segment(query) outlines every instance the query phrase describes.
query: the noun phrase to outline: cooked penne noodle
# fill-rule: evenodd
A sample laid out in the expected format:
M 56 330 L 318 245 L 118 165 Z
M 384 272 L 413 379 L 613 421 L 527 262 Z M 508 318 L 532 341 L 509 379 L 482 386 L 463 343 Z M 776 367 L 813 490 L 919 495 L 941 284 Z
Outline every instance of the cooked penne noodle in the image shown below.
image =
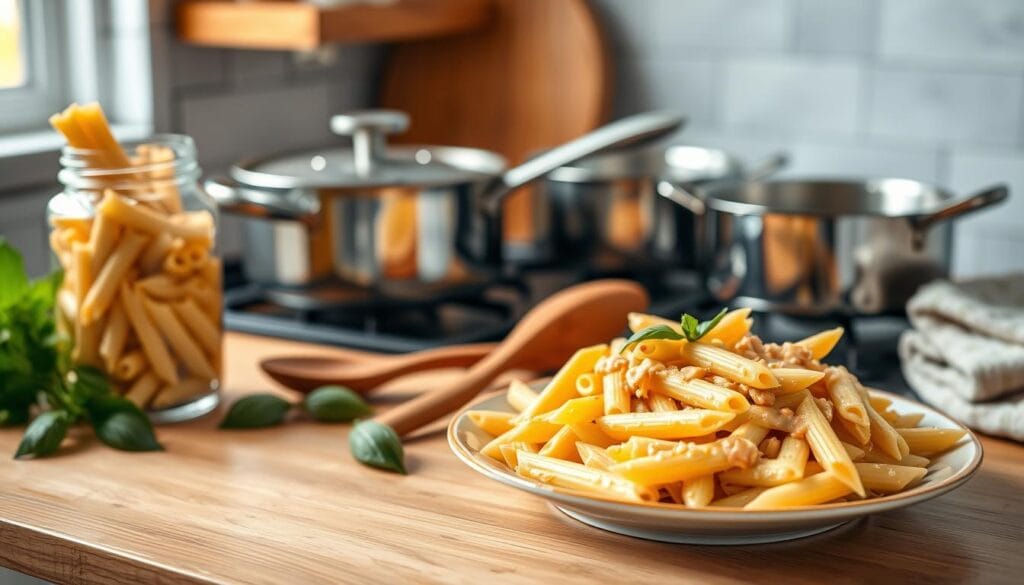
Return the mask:
M 524 409 L 520 414 L 521 419 L 526 419 L 555 409 L 568 400 L 578 395 L 575 388 L 575 381 L 581 374 L 593 371 L 598 359 L 607 354 L 608 344 L 600 344 L 578 350 L 558 372 L 528 408 Z
M 209 357 L 219 355 L 221 348 L 221 335 L 219 329 L 191 298 L 186 298 L 181 301 L 171 303 L 171 306 L 183 324 L 187 323 L 190 330 L 199 344 Z
M 680 410 L 679 406 L 673 399 L 661 394 L 651 394 L 648 399 L 649 407 L 652 412 L 670 412 Z
M 506 399 L 510 406 L 517 411 L 521 412 L 527 409 L 532 402 L 536 400 L 537 394 L 530 386 L 520 380 L 511 380 L 507 392 Z
M 852 422 L 844 418 L 837 417 L 833 420 L 838 421 L 840 427 L 845 431 L 846 435 L 853 439 L 855 443 L 861 446 L 865 446 L 869 444 L 871 437 L 870 425 L 860 425 Z
M 756 388 L 763 389 L 776 387 L 780 384 L 768 367 L 763 364 L 738 355 L 726 349 L 698 342 L 681 345 L 680 356 L 684 363 L 708 369 L 712 372 L 735 382 L 741 383 Z
M 536 445 L 523 442 L 513 442 L 515 443 L 504 444 L 500 446 L 501 454 L 505 462 L 511 469 L 515 469 L 518 464 L 518 459 L 517 452 L 521 450 L 533 453 L 537 453 L 539 449 Z
M 767 489 L 745 505 L 743 509 L 754 510 L 765 510 L 813 505 L 826 503 L 849 494 L 851 490 L 850 486 L 842 479 L 829 472 L 816 474 L 801 480 Z
M 155 395 L 160 388 L 160 379 L 151 371 L 147 371 L 138 377 L 125 393 L 124 397 L 132 402 L 140 408 L 147 408 Z
M 799 406 L 798 413 L 806 426 L 806 433 L 805 437 L 817 461 L 835 477 L 846 485 L 854 492 L 863 497 L 865 492 L 852 461 L 825 417 L 814 403 L 813 399 L 808 398 Z
M 216 373 L 209 359 L 204 355 L 199 346 L 192 338 L 168 305 L 148 299 L 143 299 L 144 307 L 174 352 L 180 357 L 185 368 L 197 377 L 208 380 L 216 378 Z
M 880 415 L 869 400 L 866 391 L 859 389 L 862 399 L 865 404 L 870 424 L 870 441 L 882 451 L 897 461 L 902 460 L 903 456 L 909 454 L 909 447 L 906 441 L 901 437 L 887 420 Z
M 545 443 L 549 440 L 561 429 L 562 426 L 537 419 L 522 421 L 511 429 L 495 438 L 481 449 L 481 453 L 500 460 L 501 456 L 500 445 L 514 442 Z
M 785 414 L 776 408 L 757 405 L 751 405 L 746 413 L 748 421 L 769 429 L 787 432 L 795 432 L 797 425 L 797 421 L 795 417 L 790 414 Z
M 928 456 L 946 451 L 959 441 L 967 433 L 960 429 L 951 429 L 928 427 L 900 429 L 896 430 L 908 444 L 910 452 L 917 455 Z
M 602 391 L 601 385 L 596 374 L 592 372 L 588 372 L 579 376 L 576 380 L 576 392 L 582 396 L 591 396 Z
M 784 408 L 788 408 L 791 410 L 796 410 L 805 399 L 812 396 L 808 390 L 803 390 L 790 394 L 777 395 L 774 402 L 773 407 L 779 410 Z
M 851 376 L 842 368 L 831 368 L 827 383 L 828 395 L 835 407 L 838 416 L 858 426 L 865 427 L 870 425 L 867 412 L 867 408 Z
M 629 413 L 605 415 L 598 419 L 597 423 L 605 433 L 616 439 L 625 440 L 632 436 L 640 436 L 664 439 L 678 439 L 702 436 L 716 431 L 735 416 L 735 414 L 703 409 L 689 409 L 671 412 Z
M 134 350 L 126 353 L 118 359 L 112 372 L 114 377 L 122 381 L 130 381 L 136 378 L 147 366 L 144 353 L 140 350 Z
M 671 502 L 675 504 L 683 504 L 682 490 L 683 486 L 682 482 L 674 482 L 660 486 L 668 496 Z
M 891 400 L 882 396 L 875 394 L 876 395 L 870 396 L 869 401 L 874 408 L 879 411 L 885 411 L 891 406 L 892 402 Z
M 590 422 L 581 422 L 577 423 L 573 423 L 569 425 L 580 440 L 593 445 L 601 447 L 608 447 L 616 443 L 616 440 L 604 433 L 596 423 Z
M 743 438 L 756 445 L 760 443 L 767 435 L 770 429 L 754 422 L 746 422 L 731 432 L 730 436 Z
M 647 358 L 662 363 L 678 360 L 682 345 L 686 342 L 679 340 L 655 339 L 651 339 L 638 342 L 633 346 L 633 355 L 640 359 Z
M 810 454 L 810 446 L 805 440 L 792 436 L 784 438 L 776 461 L 788 465 L 798 471 L 797 477 L 802 477 Z
M 719 499 L 712 502 L 709 506 L 716 507 L 728 507 L 741 508 L 745 506 L 751 501 L 769 488 L 762 487 L 752 487 L 747 489 Z
M 473 410 L 466 413 L 470 420 L 478 427 L 485 432 L 492 435 L 500 435 L 512 429 L 514 425 L 511 422 L 514 415 L 509 413 L 495 411 Z
M 657 316 L 641 313 L 629 313 L 627 317 L 628 327 L 634 333 L 653 326 L 665 325 L 673 329 L 678 333 L 682 333 L 681 325 L 679 321 L 674 321 Z
M 844 330 L 841 326 L 833 329 L 824 331 L 799 341 L 795 344 L 808 348 L 811 352 L 813 359 L 820 360 L 825 358 L 834 348 L 842 337 Z
M 715 327 L 708 331 L 702 339 L 708 343 L 718 343 L 727 348 L 731 348 L 749 332 L 752 322 L 749 318 L 751 312 L 751 308 L 740 308 L 728 312 Z
M 589 443 L 578 441 L 576 444 L 577 451 L 581 460 L 585 466 L 595 469 L 606 471 L 613 465 L 617 463 L 615 459 L 611 457 L 605 449 Z
M 880 463 L 905 466 L 918 467 L 928 467 L 930 463 L 929 459 L 920 455 L 910 454 L 904 456 L 898 461 L 890 457 L 876 448 L 872 445 L 869 449 L 865 450 L 861 462 L 870 463 Z
M 627 441 L 618 445 L 612 445 L 607 448 L 608 453 L 617 461 L 621 462 L 636 458 L 649 456 L 662 451 L 671 451 L 680 445 L 680 442 L 644 437 L 634 436 Z
M 626 371 L 621 369 L 606 373 L 601 376 L 602 391 L 604 399 L 604 412 L 606 415 L 627 413 L 631 411 L 632 399 L 631 393 L 626 383 Z
M 539 452 L 539 454 L 545 456 L 563 460 L 580 461 L 578 452 L 575 446 L 579 438 L 575 433 L 570 426 L 566 425 L 561 428 L 553 437 L 546 442 Z
M 797 480 L 803 477 L 803 468 L 797 469 L 792 466 L 771 459 L 763 459 L 754 466 L 747 469 L 735 469 L 722 472 L 718 475 L 720 482 L 746 486 L 753 486 L 772 487 Z
M 842 445 L 845 450 L 850 457 L 852 461 L 856 462 L 864 459 L 866 451 L 857 446 L 847 442 L 843 441 Z
M 581 464 L 565 461 L 523 451 L 519 451 L 516 473 L 544 483 L 626 501 L 643 501 L 650 502 L 657 501 L 658 497 L 656 490 L 637 484 L 610 472 L 589 468 Z
M 811 370 L 796 368 L 773 368 L 772 372 L 781 385 L 778 394 L 791 394 L 805 389 L 822 379 L 826 373 L 822 371 Z
M 917 427 L 921 422 L 924 417 L 924 413 L 914 413 L 912 414 L 908 414 L 898 415 L 894 421 L 891 421 L 892 426 L 898 429 L 903 428 L 910 428 Z
M 163 338 L 158 333 L 138 294 L 126 283 L 121 285 L 120 297 L 126 314 L 134 332 L 140 343 L 150 365 L 158 377 L 169 385 L 176 385 L 179 380 L 176 368 Z
M 536 417 L 538 419 L 561 425 L 593 421 L 604 414 L 604 399 L 602 395 L 570 399 L 557 409 Z
M 109 311 L 109 317 L 103 331 L 98 350 L 107 370 L 112 370 L 116 362 L 123 352 L 128 338 L 129 328 L 128 320 L 121 303 L 114 302 Z
M 695 508 L 708 506 L 714 498 L 715 492 L 715 477 L 712 473 L 694 478 L 682 484 L 681 496 L 684 504 L 688 507 Z
M 733 390 L 699 379 L 688 380 L 681 376 L 678 370 L 662 370 L 651 376 L 651 388 L 655 393 L 673 398 L 685 404 L 696 407 L 735 413 L 745 412 L 750 406 L 745 396 Z
M 147 241 L 146 236 L 137 232 L 127 231 L 120 245 L 112 251 L 108 259 L 90 287 L 80 307 L 79 320 L 86 324 L 92 323 L 104 315 L 117 293 L 119 287 Z
M 927 469 L 916 467 L 875 463 L 856 463 L 855 466 L 865 487 L 871 491 L 883 493 L 891 493 L 904 490 L 910 485 L 918 482 L 926 475 Z
M 611 471 L 639 484 L 646 485 L 655 485 L 678 481 L 686 481 L 711 473 L 717 473 L 734 467 L 747 468 L 756 464 L 758 454 L 756 446 L 745 439 L 734 437 L 727 437 L 711 443 L 703 444 L 681 444 L 672 451 L 660 452 L 650 456 L 633 459 L 612 466 Z

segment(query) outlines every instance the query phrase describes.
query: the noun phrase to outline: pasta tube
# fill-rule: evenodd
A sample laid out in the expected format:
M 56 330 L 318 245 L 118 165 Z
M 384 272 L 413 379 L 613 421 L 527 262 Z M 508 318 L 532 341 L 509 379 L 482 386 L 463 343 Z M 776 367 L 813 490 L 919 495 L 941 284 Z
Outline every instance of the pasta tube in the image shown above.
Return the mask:
M 107 190 L 98 208 L 99 213 L 106 215 L 114 221 L 126 227 L 155 236 L 165 233 L 186 240 L 205 237 L 209 234 L 205 228 L 189 223 L 172 222 L 164 215 L 138 204 L 131 204 L 111 190 Z
M 580 440 L 593 445 L 601 447 L 607 447 L 613 445 L 616 441 L 603 432 L 597 424 L 592 422 L 581 422 L 577 423 L 573 423 L 569 425 Z
M 174 385 L 178 383 L 177 369 L 163 340 L 157 333 L 154 325 L 136 292 L 124 282 L 121 287 L 121 297 L 125 312 L 140 343 L 149 363 L 158 377 L 169 385 Z
M 651 412 L 669 412 L 679 410 L 679 405 L 671 398 L 662 394 L 651 394 L 648 399 Z
M 564 460 L 579 461 L 579 455 L 576 448 L 576 444 L 579 439 L 570 426 L 565 425 L 540 449 L 539 454 L 548 457 Z
M 943 452 L 949 449 L 965 435 L 965 431 L 958 429 L 949 429 L 929 427 L 898 429 L 897 432 L 902 436 L 909 446 L 910 453 L 927 456 Z
M 134 350 L 123 355 L 116 363 L 112 373 L 115 378 L 124 381 L 129 381 L 135 379 L 143 370 L 146 366 L 146 360 L 143 352 L 139 350 Z
M 798 413 L 806 425 L 806 439 L 817 461 L 838 480 L 842 482 L 861 497 L 865 495 L 864 488 L 849 456 L 822 413 L 814 403 L 813 399 L 808 398 L 799 406 Z
M 795 393 L 805 389 L 822 379 L 826 373 L 822 371 L 811 370 L 796 368 L 775 368 L 771 370 L 781 384 L 778 393 L 783 395 Z
M 716 431 L 736 415 L 730 413 L 701 409 L 689 409 L 670 412 L 629 413 L 605 415 L 598 419 L 598 424 L 605 433 L 616 439 L 625 440 L 632 436 L 641 436 L 664 439 L 679 439 L 706 435 Z
M 604 400 L 604 412 L 606 415 L 627 413 L 631 411 L 632 397 L 626 382 L 626 374 L 625 370 L 620 369 L 603 374 L 601 378 L 602 388 Z
M 146 236 L 137 232 L 128 231 L 125 235 L 120 246 L 115 249 L 111 254 L 93 283 L 80 307 L 78 318 L 85 324 L 92 323 L 104 315 L 117 293 L 117 289 L 140 253 L 147 240 Z
M 820 360 L 826 357 L 834 348 L 843 335 L 844 330 L 841 326 L 830 330 L 826 330 L 796 342 L 796 344 L 805 347 L 811 351 L 813 359 Z
M 500 445 L 515 442 L 544 443 L 551 439 L 561 428 L 562 426 L 537 419 L 522 421 L 508 431 L 495 438 L 481 449 L 481 453 L 496 459 L 501 460 Z
M 539 416 L 538 419 L 557 424 L 564 425 L 592 421 L 603 415 L 604 409 L 604 396 L 588 396 L 568 400 L 557 409 Z
M 758 456 L 757 446 L 742 438 L 728 437 L 707 444 L 682 444 L 672 451 L 664 452 L 619 463 L 612 467 L 611 471 L 639 484 L 646 485 L 656 485 L 679 481 L 685 482 L 710 473 L 717 473 L 735 467 L 747 468 L 756 464 Z
M 728 312 L 719 322 L 716 326 L 706 333 L 702 339 L 709 343 L 719 343 L 727 348 L 731 348 L 748 333 L 752 325 L 752 321 L 749 317 L 751 312 L 751 308 L 740 308 Z
M 500 448 L 502 456 L 507 466 L 514 470 L 518 464 L 518 459 L 517 452 L 522 450 L 534 453 L 538 451 L 537 445 L 521 442 L 513 442 L 515 443 L 503 444 Z
M 474 410 L 466 413 L 470 420 L 479 428 L 490 435 L 497 436 L 502 434 L 512 429 L 513 425 L 511 421 L 514 415 L 506 412 L 494 411 Z
M 653 315 L 641 313 L 629 313 L 627 317 L 628 328 L 634 333 L 653 326 L 666 325 L 682 335 L 681 325 L 679 321 L 674 321 Z
M 107 370 L 112 370 L 116 362 L 123 352 L 128 337 L 129 325 L 127 317 L 121 304 L 117 302 L 111 306 L 109 318 L 103 331 L 99 346 L 99 353 L 103 360 Z
M 186 298 L 182 301 L 171 303 L 172 308 L 183 324 L 187 323 L 196 340 L 206 353 L 211 356 L 219 355 L 221 348 L 221 337 L 219 328 L 198 306 L 191 298 Z
M 681 376 L 677 370 L 662 370 L 654 374 L 651 378 L 651 389 L 655 392 L 675 399 L 685 404 L 696 407 L 735 413 L 743 413 L 751 406 L 745 396 L 733 390 L 699 379 L 688 380 Z
M 617 461 L 611 457 L 605 449 L 585 442 L 576 442 L 576 448 L 581 460 L 585 466 L 603 471 L 607 471 L 609 467 L 617 463 Z
M 754 510 L 764 510 L 822 504 L 843 497 L 851 492 L 851 488 L 846 482 L 830 473 L 819 473 L 803 479 L 790 483 L 767 489 L 745 505 L 743 509 Z
M 834 405 L 838 416 L 858 426 L 870 426 L 866 406 L 851 376 L 844 369 L 832 368 L 827 383 L 828 394 Z
M 210 381 L 196 378 L 187 378 L 177 385 L 164 387 L 153 399 L 150 406 L 155 409 L 163 409 L 173 407 L 197 396 L 209 393 L 211 390 Z
M 904 490 L 911 484 L 917 483 L 928 473 L 925 468 L 875 463 L 855 463 L 856 468 L 865 487 L 871 491 L 883 493 L 891 493 Z
M 762 493 L 768 489 L 764 487 L 752 487 L 747 489 L 714 501 L 710 505 L 713 507 L 729 507 L 742 508 Z
M 520 475 L 549 484 L 625 501 L 657 501 L 658 495 L 656 491 L 648 487 L 636 484 L 615 474 L 587 467 L 582 464 L 564 461 L 521 450 L 518 454 L 518 463 L 516 470 Z
M 715 492 L 715 478 L 713 474 L 710 474 L 697 477 L 689 481 L 683 482 L 681 495 L 683 502 L 687 507 L 696 508 L 708 506 L 714 498 Z
M 558 372 L 534 401 L 520 415 L 521 419 L 526 419 L 555 409 L 568 400 L 577 396 L 575 381 L 581 374 L 593 371 L 597 361 L 607 353 L 608 347 L 605 343 L 578 350 Z
M 172 309 L 165 304 L 144 298 L 143 303 L 150 316 L 172 349 L 182 360 L 185 367 L 194 375 L 207 380 L 214 379 L 217 375 L 212 365 L 175 315 Z
M 153 397 L 160 388 L 160 379 L 151 371 L 145 373 L 138 377 L 123 396 L 140 408 L 147 408 Z
M 579 376 L 576 381 L 576 392 L 582 396 L 590 396 L 601 391 L 601 387 L 595 373 L 586 373 Z
M 759 389 L 765 389 L 779 386 L 779 382 L 775 377 L 770 368 L 763 364 L 738 355 L 726 349 L 698 342 L 684 344 L 681 348 L 680 354 L 684 363 L 708 369 L 712 372 L 727 379 Z
M 511 407 L 520 412 L 526 410 L 536 399 L 538 395 L 529 385 L 516 378 L 510 382 L 506 395 L 506 399 Z

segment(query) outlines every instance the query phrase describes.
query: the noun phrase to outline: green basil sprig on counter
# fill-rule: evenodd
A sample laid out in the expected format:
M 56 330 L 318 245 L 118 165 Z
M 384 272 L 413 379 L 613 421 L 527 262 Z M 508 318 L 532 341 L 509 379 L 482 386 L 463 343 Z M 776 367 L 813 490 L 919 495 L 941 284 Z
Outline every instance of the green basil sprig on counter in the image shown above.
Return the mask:
M 664 324 L 648 327 L 638 331 L 628 338 L 620 353 L 638 342 L 650 339 L 685 340 L 692 342 L 697 341 L 703 337 L 717 325 L 728 312 L 728 308 L 723 308 L 715 317 L 706 321 L 701 321 L 686 312 L 681 316 L 679 332 L 673 327 Z
M 132 403 L 116 395 L 103 372 L 93 367 L 73 364 L 70 340 L 57 329 L 55 317 L 55 297 L 64 276 L 58 271 L 34 281 L 28 279 L 20 253 L 0 237 L 0 426 L 20 425 L 30 421 L 34 405 L 40 404 L 45 409 L 30 422 L 16 451 L 15 458 L 44 457 L 56 453 L 71 427 L 80 421 L 90 423 L 100 441 L 114 448 L 130 451 L 152 451 L 162 449 L 145 414 Z
M 349 435 L 349 444 L 351 453 L 356 460 L 366 465 L 388 471 L 396 472 L 405 475 L 407 472 L 404 465 L 404 450 L 400 439 L 395 431 L 387 425 L 371 420 L 358 420 Z
M 219 426 L 223 429 L 242 429 L 263 428 L 277 425 L 282 423 L 290 411 L 297 409 L 304 411 L 314 420 L 321 422 L 348 422 L 371 413 L 371 409 L 358 394 L 348 388 L 340 386 L 323 386 L 308 394 L 302 402 L 292 403 L 274 394 L 256 394 L 243 397 L 233 404 Z

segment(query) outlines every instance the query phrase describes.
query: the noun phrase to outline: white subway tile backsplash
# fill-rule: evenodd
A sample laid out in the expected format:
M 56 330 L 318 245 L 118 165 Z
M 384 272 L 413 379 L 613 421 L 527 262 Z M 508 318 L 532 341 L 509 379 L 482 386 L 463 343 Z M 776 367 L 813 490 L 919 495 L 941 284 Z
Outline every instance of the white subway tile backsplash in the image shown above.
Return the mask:
M 225 166 L 245 156 L 258 155 L 317 145 L 331 141 L 329 122 L 331 112 L 328 83 L 320 83 L 257 91 L 251 91 L 209 96 L 186 96 L 181 103 L 182 132 L 193 136 L 197 144 L 201 162 L 208 167 Z
M 671 109 L 688 116 L 688 128 L 711 127 L 716 121 L 716 63 L 709 59 L 698 59 L 681 58 L 677 59 L 640 60 L 626 59 L 618 64 L 618 80 L 614 111 L 617 117 L 652 109 Z
M 881 2 L 881 24 L 879 50 L 882 57 L 889 59 L 955 63 L 983 66 L 1024 66 L 1024 2 L 1017 0 L 889 0 Z
M 991 233 L 967 231 L 957 227 L 954 231 L 954 244 L 951 273 L 954 278 L 967 278 L 986 275 L 993 275 L 1024 271 L 1024 237 L 1019 233 Z
M 866 145 L 845 145 L 800 141 L 790 149 L 790 164 L 779 176 L 792 177 L 809 177 L 880 178 L 885 177 L 906 178 L 935 183 L 939 181 L 940 158 L 937 149 L 880 146 L 876 144 Z
M 720 132 L 698 129 L 691 130 L 685 129 L 673 143 L 708 147 L 724 150 L 738 157 L 749 167 L 755 167 L 761 162 L 780 153 L 789 153 L 792 149 L 788 141 L 779 137 L 772 138 L 761 136 L 753 136 L 732 132 Z
M 868 127 L 872 136 L 899 141 L 927 141 L 940 144 L 959 143 L 1002 146 L 1015 144 L 1018 139 L 1024 87 L 1024 77 L 1017 75 L 977 73 L 959 73 L 882 69 L 871 74 L 871 92 Z
M 857 129 L 861 76 L 860 67 L 852 61 L 769 58 L 735 59 L 726 65 L 725 93 L 722 99 L 724 126 L 729 129 L 777 133 L 784 136 L 808 134 L 813 135 L 852 135 Z
M 173 71 L 173 83 L 176 88 L 214 87 L 223 86 L 228 82 L 229 62 L 230 56 L 228 50 L 188 45 L 171 40 L 171 59 Z
M 799 0 L 797 11 L 797 48 L 803 53 L 849 54 L 869 54 L 873 51 L 876 34 L 876 19 L 877 3 L 873 0 Z
M 654 25 L 659 45 L 668 48 L 696 48 L 782 51 L 789 46 L 791 35 L 791 24 L 792 0 L 657 0 L 654 4 Z

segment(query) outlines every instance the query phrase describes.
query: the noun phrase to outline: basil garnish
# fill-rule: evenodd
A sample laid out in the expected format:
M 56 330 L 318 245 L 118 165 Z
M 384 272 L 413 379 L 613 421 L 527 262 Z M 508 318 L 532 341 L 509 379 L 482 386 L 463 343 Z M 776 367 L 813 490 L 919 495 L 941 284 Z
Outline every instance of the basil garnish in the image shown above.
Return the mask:
M 404 466 L 404 451 L 400 439 L 397 434 L 391 427 L 372 420 L 363 420 L 356 423 L 349 435 L 349 444 L 351 453 L 356 460 L 365 465 L 389 471 L 406 474 L 406 470 Z
M 125 451 L 159 451 L 164 449 L 157 440 L 151 423 L 148 418 L 133 402 L 120 397 L 106 396 L 89 401 L 85 407 L 94 428 L 97 437 L 108 446 Z
M 53 410 L 41 414 L 33 420 L 26 430 L 15 454 L 15 459 L 30 455 L 37 457 L 42 457 L 54 453 L 58 449 L 70 426 L 70 418 L 64 410 Z
M 371 408 L 351 389 L 341 386 L 332 385 L 320 387 L 306 396 L 303 405 L 304 409 L 316 420 L 322 422 L 346 422 L 371 414 Z
M 287 413 L 293 406 L 290 402 L 272 394 L 255 394 L 238 399 L 231 407 L 220 425 L 221 429 L 247 429 L 273 426 L 281 423 Z
M 638 342 L 650 339 L 685 340 L 692 342 L 699 340 L 717 325 L 728 312 L 728 308 L 723 308 L 715 317 L 707 321 L 700 321 L 695 317 L 687 313 L 683 314 L 680 320 L 681 333 L 669 325 L 657 325 L 640 330 L 628 338 L 620 353 Z

